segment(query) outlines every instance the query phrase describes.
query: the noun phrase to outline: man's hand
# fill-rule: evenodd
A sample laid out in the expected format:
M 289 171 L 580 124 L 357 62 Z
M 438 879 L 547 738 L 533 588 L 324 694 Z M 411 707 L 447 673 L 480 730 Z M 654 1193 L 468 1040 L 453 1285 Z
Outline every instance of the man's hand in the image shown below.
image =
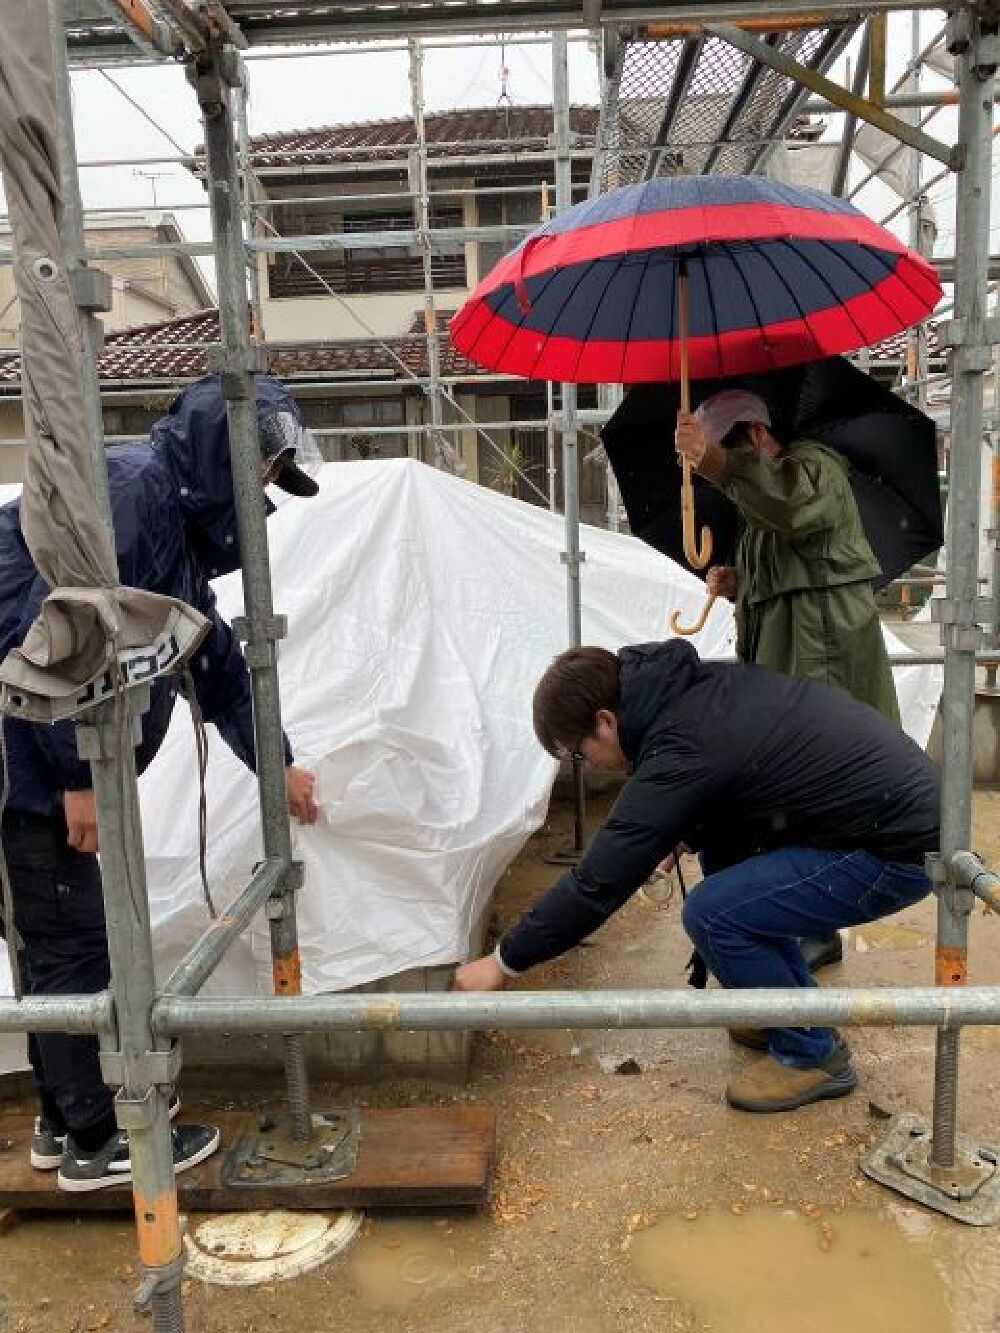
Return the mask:
M 678 456 L 682 459 L 687 459 L 695 469 L 699 468 L 708 449 L 708 441 L 700 422 L 690 413 L 678 412 L 675 433 L 675 446 Z
M 735 600 L 737 592 L 737 577 L 735 568 L 730 566 L 713 566 L 708 570 L 706 578 L 706 589 L 711 596 L 720 596 L 731 601 Z
M 81 853 L 97 853 L 99 845 L 95 798 L 93 790 L 83 790 L 65 791 L 63 795 L 64 812 L 68 830 L 67 842 L 70 847 Z
M 458 967 L 455 972 L 453 982 L 453 989 L 457 991 L 474 992 L 493 991 L 502 989 L 506 978 L 493 953 Z
M 314 797 L 315 777 L 312 773 L 290 764 L 285 770 L 286 793 L 290 814 L 301 823 L 310 825 L 317 822 L 319 811 Z

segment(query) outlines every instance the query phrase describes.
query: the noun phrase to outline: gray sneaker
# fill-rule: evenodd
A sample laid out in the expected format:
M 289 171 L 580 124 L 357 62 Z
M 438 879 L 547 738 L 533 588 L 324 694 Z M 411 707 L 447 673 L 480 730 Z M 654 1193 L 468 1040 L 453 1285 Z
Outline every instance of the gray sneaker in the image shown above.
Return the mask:
M 66 1132 L 61 1133 L 44 1117 L 40 1116 L 35 1119 L 30 1152 L 30 1164 L 35 1170 L 46 1171 L 55 1170 L 61 1165 L 66 1146 Z M 174 1120 L 180 1109 L 180 1098 L 175 1092 L 170 1099 L 168 1110 L 169 1119 Z
M 75 1144 L 71 1135 L 67 1137 L 66 1148 L 58 1173 L 57 1184 L 65 1192 L 87 1192 L 131 1182 L 131 1167 L 128 1138 L 125 1131 L 119 1129 L 100 1149 L 89 1154 Z M 206 1159 L 216 1151 L 220 1142 L 220 1132 L 217 1127 L 202 1125 L 180 1125 L 171 1130 L 175 1174 L 190 1169 Z

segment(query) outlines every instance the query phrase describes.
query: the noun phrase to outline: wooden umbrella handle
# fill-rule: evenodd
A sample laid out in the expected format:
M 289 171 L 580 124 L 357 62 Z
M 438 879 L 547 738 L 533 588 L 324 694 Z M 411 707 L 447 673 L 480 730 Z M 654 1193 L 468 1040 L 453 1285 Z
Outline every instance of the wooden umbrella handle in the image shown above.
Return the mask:
M 704 568 L 711 559 L 713 544 L 711 530 L 706 526 L 702 526 L 700 546 L 696 542 L 696 525 L 695 505 L 690 462 L 685 457 L 682 461 L 681 509 L 683 550 L 686 559 L 693 568 Z M 678 324 L 680 368 L 680 410 L 686 414 L 690 411 L 689 363 L 688 350 L 688 275 L 682 263 L 678 275 Z
M 692 625 L 685 627 L 680 622 L 680 613 L 676 610 L 672 612 L 669 621 L 671 630 L 677 635 L 688 636 L 700 632 L 704 627 L 716 600 L 716 594 L 709 595 L 701 612 L 697 619 Z

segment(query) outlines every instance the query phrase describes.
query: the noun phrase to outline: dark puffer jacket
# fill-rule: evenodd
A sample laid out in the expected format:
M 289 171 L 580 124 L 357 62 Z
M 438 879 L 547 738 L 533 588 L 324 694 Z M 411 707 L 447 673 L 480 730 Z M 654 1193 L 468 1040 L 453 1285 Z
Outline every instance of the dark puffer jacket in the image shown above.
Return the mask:
M 881 715 L 841 690 L 781 675 L 763 667 L 702 663 L 691 645 L 675 641 L 624 648 L 620 654 L 619 740 L 634 772 L 577 868 L 567 873 L 502 937 L 499 957 L 516 972 L 558 956 L 595 930 L 646 881 L 658 863 L 681 842 L 706 853 L 715 864 L 729 864 L 765 850 L 796 845 L 835 850 L 864 850 L 887 862 L 921 864 L 925 853 L 938 846 L 939 775 L 920 747 Z
M 121 583 L 183 599 L 209 617 L 210 629 L 191 664 L 196 693 L 205 719 L 214 723 L 234 753 L 252 769 L 255 757 L 250 680 L 246 663 L 229 625 L 219 616 L 209 579 L 238 569 L 240 562 L 225 407 L 218 379 L 209 375 L 195 383 L 175 399 L 146 442 L 113 449 L 108 453 L 109 486 Z M 60 792 L 90 788 L 90 766 L 78 758 L 72 721 L 45 727 L 6 717 L 2 722 L 7 749 L 10 809 L 46 815 L 56 813 Z M 0 658 L 23 639 L 49 589 L 34 566 L 21 533 L 19 500 L 0 508 Z M 179 683 L 173 676 L 155 681 L 137 758 L 140 770 L 150 763 L 166 733 Z M 280 382 L 262 375 L 256 382 L 258 419 L 280 411 L 301 414 Z M 286 760 L 291 763 L 291 751 L 286 742 Z

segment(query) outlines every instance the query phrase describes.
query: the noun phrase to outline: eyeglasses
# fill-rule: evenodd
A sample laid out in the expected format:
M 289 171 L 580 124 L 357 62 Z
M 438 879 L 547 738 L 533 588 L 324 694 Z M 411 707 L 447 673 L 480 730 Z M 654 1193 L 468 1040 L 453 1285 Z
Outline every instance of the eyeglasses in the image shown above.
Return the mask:
M 557 751 L 556 757 L 563 761 L 568 761 L 577 764 L 584 764 L 586 761 L 585 755 L 578 749 L 569 750 L 564 747 L 560 746 Z

